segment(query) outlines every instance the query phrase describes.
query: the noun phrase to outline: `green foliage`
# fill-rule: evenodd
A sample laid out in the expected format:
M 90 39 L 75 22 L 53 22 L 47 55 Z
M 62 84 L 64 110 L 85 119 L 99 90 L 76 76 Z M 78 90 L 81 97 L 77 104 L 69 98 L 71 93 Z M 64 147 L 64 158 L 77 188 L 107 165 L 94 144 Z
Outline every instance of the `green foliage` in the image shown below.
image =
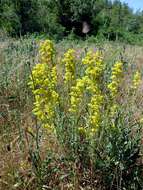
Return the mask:
M 0 27 L 5 31 L 11 34 L 12 35 L 16 33 L 14 32 L 20 30 L 21 26 L 20 17 L 16 14 L 16 10 L 15 5 L 12 1 L 8 0 L 7 1 L 5 0 L 6 1 L 2 1 L 0 5 L 1 16 L 0 23 Z
M 142 180 L 142 168 L 139 163 L 138 165 L 137 163 L 140 156 L 141 145 L 140 144 L 141 138 L 140 133 L 141 135 L 141 126 L 137 123 L 131 126 L 130 125 L 128 121 L 129 121 L 131 116 L 130 114 L 126 114 L 123 110 L 125 108 L 121 108 L 118 112 L 117 114 L 116 121 L 115 120 L 117 129 L 113 128 L 111 128 L 112 126 L 112 121 L 111 123 L 111 127 L 109 123 L 107 123 L 109 129 L 103 132 L 105 132 L 103 136 L 104 141 L 102 149 L 104 151 L 100 152 L 101 156 L 96 160 L 97 168 L 101 170 L 104 179 L 105 184 L 111 189 L 129 189 L 127 190 L 135 189 L 137 190 L 142 189 L 143 185 Z M 134 134 L 133 132 L 134 129 Z
M 143 34 L 143 12 L 138 12 L 134 13 L 130 7 L 126 4 L 122 3 L 118 0 L 114 1 L 106 0 L 83 0 L 85 1 L 77 0 L 13 0 L 2 0 L 0 7 L 1 15 L 0 24 L 0 28 L 1 28 L 12 36 L 36 32 L 39 33 L 47 33 L 49 37 L 52 37 L 59 40 L 71 33 L 71 31 L 80 36 L 85 36 L 82 32 L 83 22 L 86 21 L 90 28 L 89 35 L 96 35 L 111 40 L 127 41 L 127 42 L 131 43 L 131 39 L 133 39 L 133 43 L 138 43 L 141 39 L 139 34 Z M 135 35 L 136 41 L 130 36 Z
M 37 0 L 38 8 L 36 15 L 36 18 L 40 28 L 40 32 L 41 31 L 48 34 L 50 36 L 54 37 L 56 39 L 62 39 L 63 37 L 64 32 L 64 28 L 60 23 L 60 21 L 58 13 L 59 12 L 58 8 L 57 3 L 53 1 L 39 0 L 38 2 Z

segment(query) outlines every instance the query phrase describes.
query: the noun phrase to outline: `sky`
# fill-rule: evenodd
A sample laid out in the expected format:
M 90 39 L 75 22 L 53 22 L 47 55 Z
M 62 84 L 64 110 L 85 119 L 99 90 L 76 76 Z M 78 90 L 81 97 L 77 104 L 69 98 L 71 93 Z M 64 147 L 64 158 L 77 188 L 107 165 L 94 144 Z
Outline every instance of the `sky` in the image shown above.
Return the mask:
M 136 11 L 140 9 L 141 10 L 143 10 L 143 0 L 119 0 L 122 2 L 128 3 L 129 6 L 135 10 L 133 11 Z

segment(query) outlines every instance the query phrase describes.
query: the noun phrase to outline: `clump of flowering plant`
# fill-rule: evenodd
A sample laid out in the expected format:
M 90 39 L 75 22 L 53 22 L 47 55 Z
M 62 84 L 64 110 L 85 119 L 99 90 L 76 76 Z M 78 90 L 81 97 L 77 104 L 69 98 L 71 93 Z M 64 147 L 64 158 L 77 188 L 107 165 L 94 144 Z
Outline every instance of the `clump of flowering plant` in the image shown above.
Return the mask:
M 83 169 L 84 167 L 89 169 L 91 174 L 96 174 L 96 167 L 100 169 L 106 177 L 110 183 L 110 187 L 117 182 L 121 189 L 123 175 L 129 170 L 128 166 L 126 162 L 129 160 L 133 163 L 130 158 L 134 153 L 134 149 L 138 149 L 139 138 L 132 139 L 133 133 L 135 130 L 138 135 L 141 122 L 133 123 L 132 115 L 129 110 L 126 111 L 125 105 L 119 100 L 121 95 L 120 91 L 124 77 L 124 65 L 123 61 L 116 61 L 112 68 L 110 78 L 104 79 L 106 64 L 103 53 L 98 50 L 95 52 L 91 50 L 86 53 L 84 57 L 80 60 L 77 58 L 75 49 L 70 49 L 66 52 L 61 60 L 55 59 L 56 57 L 53 43 L 49 40 L 45 40 L 40 46 L 39 55 L 39 63 L 34 66 L 30 78 L 29 84 L 35 97 L 33 113 L 36 115 L 38 120 L 41 125 L 50 129 L 50 132 L 54 133 L 65 154 L 71 157 L 74 162 L 74 166 L 79 166 Z M 131 90 L 132 89 L 136 90 L 141 83 L 141 76 L 139 72 L 136 72 L 133 78 Z M 124 183 L 122 187 L 127 187 Z M 110 83 L 106 83 L 109 79 Z

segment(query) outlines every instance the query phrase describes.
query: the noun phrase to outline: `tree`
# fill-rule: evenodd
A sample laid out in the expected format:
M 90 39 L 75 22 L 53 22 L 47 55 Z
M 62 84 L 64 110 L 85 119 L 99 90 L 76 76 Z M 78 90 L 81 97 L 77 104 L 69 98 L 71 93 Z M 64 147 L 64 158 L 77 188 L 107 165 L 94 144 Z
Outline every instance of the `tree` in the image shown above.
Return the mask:
M 0 13 L 1 11 L 0 17 L 1 15 L 0 22 L 0 28 L 1 28 L 5 31 L 11 34 L 12 35 L 14 35 L 20 30 L 21 26 L 20 19 L 18 15 L 16 13 L 15 2 L 10 0 L 3 0 L 2 2 L 1 0 L 0 9 Z

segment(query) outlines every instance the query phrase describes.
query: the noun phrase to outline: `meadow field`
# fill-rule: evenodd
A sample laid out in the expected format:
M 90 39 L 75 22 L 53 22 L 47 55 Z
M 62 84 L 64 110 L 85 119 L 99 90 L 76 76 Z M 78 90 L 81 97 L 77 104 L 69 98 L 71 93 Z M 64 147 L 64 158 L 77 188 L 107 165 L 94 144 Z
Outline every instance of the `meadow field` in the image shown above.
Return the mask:
M 87 38 L 85 41 L 65 39 L 57 43 L 46 39 L 31 37 L 23 37 L 18 39 L 8 38 L 0 38 L 0 190 L 107 190 L 139 190 L 143 189 L 143 151 L 142 147 L 143 105 L 143 46 L 129 45 L 124 43 L 104 41 L 102 42 Z

